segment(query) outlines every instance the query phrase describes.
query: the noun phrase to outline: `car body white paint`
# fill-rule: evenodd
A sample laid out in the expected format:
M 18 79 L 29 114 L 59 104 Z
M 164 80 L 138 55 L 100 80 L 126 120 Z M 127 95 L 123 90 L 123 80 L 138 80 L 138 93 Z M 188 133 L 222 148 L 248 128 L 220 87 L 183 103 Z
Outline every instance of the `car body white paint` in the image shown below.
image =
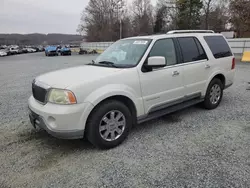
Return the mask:
M 5 51 L 1 50 L 0 51 L 0 55 L 1 57 L 6 56 L 7 56 L 7 53 Z
M 231 70 L 232 60 L 233 57 L 219 59 L 215 59 L 211 51 L 203 37 L 206 36 L 217 35 L 221 36 L 220 34 L 204 33 L 187 33 L 185 34 L 172 34 L 137 37 L 133 37 L 130 39 L 152 39 L 151 43 L 136 67 L 130 68 L 122 68 L 100 67 L 88 65 L 61 70 L 45 74 L 36 78 L 37 81 L 44 83 L 53 88 L 67 89 L 71 91 L 75 94 L 78 103 L 74 105 L 62 105 L 47 103 L 43 105 L 37 102 L 32 95 L 29 100 L 29 108 L 33 111 L 41 116 L 44 120 L 49 129 L 66 131 L 69 130 L 84 130 L 87 119 L 94 107 L 107 98 L 114 96 L 124 96 L 130 99 L 135 105 L 138 117 L 147 115 L 150 109 L 165 103 L 177 100 L 177 99 L 197 93 L 201 93 L 204 98 L 209 83 L 216 75 L 221 74 L 226 78 L 226 86 L 233 83 L 235 71 Z M 209 60 L 190 62 L 165 67 L 146 73 L 142 72 L 142 67 L 152 47 L 157 40 L 168 38 L 181 37 L 183 36 L 190 36 L 198 38 L 207 55 Z M 178 77 L 172 75 L 178 71 Z M 50 122 L 52 116 L 56 121 Z

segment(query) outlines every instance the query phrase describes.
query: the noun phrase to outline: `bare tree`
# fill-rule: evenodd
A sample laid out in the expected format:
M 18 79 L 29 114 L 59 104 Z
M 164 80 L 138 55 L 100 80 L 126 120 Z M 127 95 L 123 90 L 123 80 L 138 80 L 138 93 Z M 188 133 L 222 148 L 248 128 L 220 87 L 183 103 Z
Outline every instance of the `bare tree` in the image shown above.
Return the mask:
M 153 32 L 153 25 L 154 21 L 153 14 L 153 7 L 150 0 L 134 0 L 132 4 L 133 20 L 133 30 L 134 35 L 152 34 Z
M 156 8 L 156 9 L 155 28 L 153 29 L 157 32 L 166 32 L 170 30 L 173 30 L 177 28 L 177 1 L 175 0 L 158 0 Z
M 210 13 L 212 10 L 211 10 L 213 6 L 212 6 L 214 2 L 214 0 L 204 0 L 203 3 L 203 7 L 205 14 L 205 29 L 209 29 L 208 26 L 209 28 L 209 24 L 208 24 Z
M 210 29 L 219 32 L 224 31 L 226 28 L 227 23 L 229 22 L 228 5 L 228 0 L 203 0 L 203 5 L 201 19 L 201 28 L 204 29 Z
M 90 0 L 87 7 L 85 9 L 82 14 L 81 21 L 78 28 L 78 32 L 83 33 L 85 33 L 88 41 L 112 41 L 116 40 L 120 38 L 120 28 L 121 20 L 120 22 L 122 10 L 125 9 L 125 1 L 123 0 Z
M 178 29 L 195 29 L 200 27 L 201 21 L 200 19 L 201 15 L 201 9 L 203 5 L 202 1 L 200 0 L 177 0 L 177 23 Z
M 249 9 L 250 5 L 250 1 L 248 0 L 230 0 L 230 10 L 231 16 L 230 14 L 231 19 L 232 20 L 230 20 L 234 27 L 237 31 L 238 35 L 238 37 L 242 37 L 243 36 L 245 32 L 249 32 L 250 30 L 250 13 Z

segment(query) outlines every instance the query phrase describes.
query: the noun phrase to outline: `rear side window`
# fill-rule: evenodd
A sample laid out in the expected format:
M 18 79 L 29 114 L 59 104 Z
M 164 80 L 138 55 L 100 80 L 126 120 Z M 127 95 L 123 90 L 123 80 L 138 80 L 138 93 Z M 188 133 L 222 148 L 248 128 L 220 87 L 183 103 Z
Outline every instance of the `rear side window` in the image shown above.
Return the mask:
M 206 59 L 206 55 L 200 43 L 196 38 L 192 37 L 185 37 L 183 38 L 178 38 L 178 39 L 182 53 L 183 57 L 183 61 L 184 63 L 188 62 L 197 61 L 201 60 Z
M 205 36 L 204 38 L 207 43 L 213 54 L 216 59 L 232 56 L 232 53 L 230 49 L 228 44 L 224 38 L 225 37 L 219 36 Z

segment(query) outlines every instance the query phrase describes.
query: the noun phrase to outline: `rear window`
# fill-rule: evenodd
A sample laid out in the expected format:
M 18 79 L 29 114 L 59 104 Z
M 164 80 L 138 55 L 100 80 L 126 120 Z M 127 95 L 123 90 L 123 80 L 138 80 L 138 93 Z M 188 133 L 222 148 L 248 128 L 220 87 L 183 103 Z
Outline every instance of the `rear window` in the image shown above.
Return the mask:
M 207 43 L 213 54 L 216 59 L 232 56 L 232 53 L 228 44 L 224 38 L 225 37 L 219 36 L 205 36 L 204 38 Z

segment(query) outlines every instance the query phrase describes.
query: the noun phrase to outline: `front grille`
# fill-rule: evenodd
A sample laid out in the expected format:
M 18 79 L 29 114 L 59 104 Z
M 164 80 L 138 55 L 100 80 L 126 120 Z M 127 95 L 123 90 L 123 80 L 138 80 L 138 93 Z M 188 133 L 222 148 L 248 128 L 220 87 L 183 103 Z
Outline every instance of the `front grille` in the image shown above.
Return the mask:
M 38 86 L 34 83 L 32 83 L 32 91 L 34 98 L 38 101 L 42 103 L 45 103 L 46 102 L 46 98 L 47 90 L 39 86 Z

